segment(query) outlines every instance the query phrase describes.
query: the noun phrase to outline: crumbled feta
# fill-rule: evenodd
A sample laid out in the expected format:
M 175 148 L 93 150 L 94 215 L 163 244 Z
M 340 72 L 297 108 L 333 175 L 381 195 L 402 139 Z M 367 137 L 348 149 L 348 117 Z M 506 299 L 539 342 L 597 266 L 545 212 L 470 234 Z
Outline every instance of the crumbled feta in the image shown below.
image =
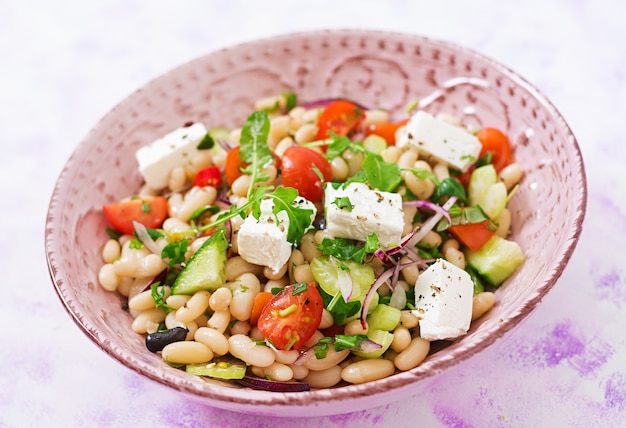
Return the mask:
M 247 262 L 271 268 L 274 273 L 278 272 L 289 259 L 293 245 L 287 240 L 289 225 L 289 219 L 286 211 L 282 210 L 274 213 L 274 202 L 270 199 L 263 199 L 260 205 L 260 214 L 258 220 L 250 213 L 237 233 L 237 240 L 239 255 Z M 316 211 L 314 203 L 299 197 L 294 200 L 293 205 L 300 208 L 312 210 L 311 223 L 315 217 Z
M 466 334 L 470 326 L 473 300 L 473 282 L 468 273 L 462 269 L 442 259 L 438 259 L 430 267 L 420 274 L 415 285 L 415 315 L 420 318 L 419 324 L 421 337 L 428 340 L 441 340 L 455 338 Z
M 147 145 L 140 148 L 136 153 L 136 158 L 139 167 L 139 171 L 143 177 L 148 187 L 157 190 L 163 189 L 167 187 L 170 173 L 173 168 L 189 164 L 194 156 L 199 152 L 197 146 L 207 134 L 207 130 L 202 123 L 195 123 L 193 125 L 179 128 L 175 130 Z
M 351 183 L 346 186 L 340 186 L 336 189 L 330 184 L 325 185 L 324 203 L 326 218 L 326 231 L 334 237 L 363 240 L 373 233 L 377 235 L 379 241 L 383 246 L 400 243 L 404 226 L 401 194 L 373 190 L 363 183 Z
M 476 161 L 480 153 L 482 146 L 478 138 L 462 128 L 449 123 L 420 110 L 411 117 L 398 137 L 397 146 L 401 148 L 409 144 L 417 147 L 419 151 L 431 156 L 444 163 L 458 170 L 465 171 Z

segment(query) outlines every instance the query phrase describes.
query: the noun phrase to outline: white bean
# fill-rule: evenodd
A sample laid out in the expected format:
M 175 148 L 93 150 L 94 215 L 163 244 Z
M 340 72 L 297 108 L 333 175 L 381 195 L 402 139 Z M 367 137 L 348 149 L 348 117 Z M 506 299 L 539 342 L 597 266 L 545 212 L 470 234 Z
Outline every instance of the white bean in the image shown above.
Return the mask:
M 341 378 L 347 382 L 354 384 L 359 384 L 384 378 L 393 374 L 395 370 L 394 363 L 385 359 L 365 359 L 348 365 L 341 370 Z
M 220 332 L 212 328 L 206 327 L 199 327 L 194 334 L 194 340 L 205 344 L 212 350 L 215 355 L 221 356 L 227 354 L 229 349 L 228 339 Z
M 240 359 L 248 365 L 260 367 L 269 367 L 275 360 L 275 356 L 273 352 L 270 348 L 263 345 L 257 345 L 249 336 L 238 334 L 236 335 L 232 335 L 228 340 L 230 353 L 235 357 Z
M 240 321 L 244 321 L 249 320 L 251 315 L 254 299 L 260 292 L 260 283 L 257 277 L 250 273 L 244 273 L 228 285 L 233 294 L 229 308 L 231 313 L 234 318 Z

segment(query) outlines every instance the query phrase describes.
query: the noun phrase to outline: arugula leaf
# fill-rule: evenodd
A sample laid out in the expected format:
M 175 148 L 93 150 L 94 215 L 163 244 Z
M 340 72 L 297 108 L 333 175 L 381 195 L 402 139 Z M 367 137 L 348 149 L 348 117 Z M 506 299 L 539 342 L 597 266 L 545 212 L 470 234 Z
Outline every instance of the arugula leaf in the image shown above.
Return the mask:
M 251 114 L 246 121 L 242 129 L 240 140 L 240 148 L 239 155 L 242 161 L 249 163 L 247 167 L 243 169 L 244 174 L 252 175 L 251 183 L 247 193 L 249 198 L 256 184 L 263 179 L 261 176 L 260 170 L 270 164 L 273 160 L 273 156 L 267 144 L 267 140 L 269 132 L 270 124 L 267 113 L 263 111 L 256 111 Z
M 363 163 L 363 169 L 370 187 L 383 191 L 390 192 L 396 189 L 401 182 L 400 169 L 396 163 L 388 162 L 384 161 L 382 156 L 369 152 L 365 156 Z
M 447 177 L 436 185 L 433 194 L 431 198 L 435 203 L 440 203 L 442 198 L 445 196 L 449 197 L 452 196 L 456 196 L 458 201 L 461 203 L 465 203 L 467 199 L 466 193 L 464 188 L 462 184 L 457 180 L 451 177 Z
M 198 218 L 202 215 L 207 212 L 209 212 L 212 214 L 216 214 L 220 209 L 218 206 L 214 205 L 210 205 L 208 206 L 200 207 L 193 212 L 190 218 L 190 220 L 194 220 Z
M 342 136 L 338 135 L 332 131 L 329 131 L 329 137 L 326 141 L 330 140 L 330 142 L 327 146 L 327 149 L 325 155 L 327 159 L 331 160 L 337 157 L 343 156 L 343 155 L 346 150 L 350 150 L 354 153 L 366 153 L 368 152 L 364 147 L 362 142 L 358 142 L 352 141 L 348 136 Z
M 311 225 L 311 220 L 312 210 L 298 207 L 293 205 L 294 200 L 298 197 L 298 191 L 294 188 L 279 186 L 272 192 L 263 196 L 272 198 L 274 203 L 273 211 L 276 215 L 281 210 L 286 212 L 289 219 L 287 241 L 294 245 L 298 245 L 308 227 Z M 253 212 L 259 213 L 260 209 L 261 197 L 253 203 Z M 258 218 L 258 214 L 254 217 Z

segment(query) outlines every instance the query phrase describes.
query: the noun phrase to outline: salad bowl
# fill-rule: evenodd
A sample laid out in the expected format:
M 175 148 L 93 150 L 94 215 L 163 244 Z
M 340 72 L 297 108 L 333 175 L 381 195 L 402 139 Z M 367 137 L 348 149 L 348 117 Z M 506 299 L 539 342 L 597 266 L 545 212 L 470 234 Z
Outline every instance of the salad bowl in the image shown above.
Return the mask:
M 582 228 L 587 196 L 583 161 L 575 137 L 554 105 L 528 82 L 507 67 L 476 52 L 453 44 L 415 35 L 363 30 L 336 30 L 291 34 L 250 42 L 210 53 L 176 68 L 141 87 L 104 116 L 80 142 L 61 173 L 51 198 L 46 223 L 45 247 L 51 280 L 61 301 L 73 321 L 99 348 L 123 365 L 153 381 L 212 406 L 247 413 L 290 416 L 337 414 L 389 403 L 412 394 L 422 380 L 439 374 L 485 349 L 528 316 L 558 280 L 574 250 Z M 418 99 L 420 108 L 433 113 L 445 112 L 457 117 L 469 128 L 489 126 L 501 129 L 510 137 L 516 162 L 522 166 L 525 174 L 509 205 L 513 219 L 511 237 L 522 247 L 526 260 L 517 272 L 495 291 L 497 302 L 493 309 L 474 323 L 467 334 L 428 356 L 419 367 L 368 383 L 293 393 L 261 391 L 195 376 L 169 366 L 157 355 L 146 351 L 143 337 L 130 331 L 131 317 L 123 308 L 123 297 L 105 290 L 98 283 L 102 247 L 108 238 L 102 205 L 136 192 L 143 182 L 134 157 L 138 148 L 187 123 L 200 122 L 213 127 L 237 128 L 244 122 L 257 99 L 286 91 L 296 93 L 300 100 L 313 101 L 325 98 L 348 98 L 366 106 L 384 108 L 393 116 L 400 115 L 411 100 Z

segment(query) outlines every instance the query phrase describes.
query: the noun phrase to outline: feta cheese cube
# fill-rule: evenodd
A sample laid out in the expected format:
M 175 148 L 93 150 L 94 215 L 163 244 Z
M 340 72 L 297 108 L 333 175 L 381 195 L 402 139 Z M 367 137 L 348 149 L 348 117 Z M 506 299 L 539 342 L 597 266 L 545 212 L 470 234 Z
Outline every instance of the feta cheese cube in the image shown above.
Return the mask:
M 191 159 L 199 152 L 197 146 L 207 134 L 207 130 L 202 123 L 196 123 L 190 126 L 179 128 L 171 132 L 149 144 L 140 148 L 136 153 L 136 158 L 139 167 L 139 171 L 143 177 L 148 187 L 155 190 L 160 190 L 167 187 L 170 173 L 173 168 L 179 166 L 183 166 L 190 163 Z
M 289 259 L 293 245 L 287 240 L 289 225 L 288 213 L 282 210 L 273 214 L 274 204 L 271 199 L 265 199 L 261 201 L 259 218 L 257 219 L 250 213 L 237 233 L 237 240 L 239 255 L 247 262 L 271 268 L 274 273 L 278 272 Z M 311 223 L 315 217 L 316 209 L 314 204 L 303 198 L 296 198 L 293 203 L 296 207 L 312 210 Z
M 452 339 L 466 334 L 471 322 L 473 299 L 473 283 L 468 273 L 443 259 L 439 259 L 420 275 L 415 285 L 415 315 L 420 318 L 419 324 L 421 337 L 428 340 L 437 340 Z
M 364 240 L 374 232 L 377 236 L 380 243 L 385 246 L 400 243 L 404 226 L 404 218 L 402 208 L 402 200 L 399 194 L 370 189 L 368 185 L 361 183 L 351 183 L 346 186 L 340 186 L 336 189 L 330 184 L 326 184 L 325 188 L 324 203 L 326 219 L 326 231 L 334 237 L 360 240 Z
M 462 128 L 438 119 L 424 111 L 420 110 L 410 118 L 404 129 L 400 134 L 397 143 L 400 148 L 410 144 L 418 148 L 422 152 L 458 170 L 466 171 L 474 161 L 478 159 L 482 146 L 478 138 Z

